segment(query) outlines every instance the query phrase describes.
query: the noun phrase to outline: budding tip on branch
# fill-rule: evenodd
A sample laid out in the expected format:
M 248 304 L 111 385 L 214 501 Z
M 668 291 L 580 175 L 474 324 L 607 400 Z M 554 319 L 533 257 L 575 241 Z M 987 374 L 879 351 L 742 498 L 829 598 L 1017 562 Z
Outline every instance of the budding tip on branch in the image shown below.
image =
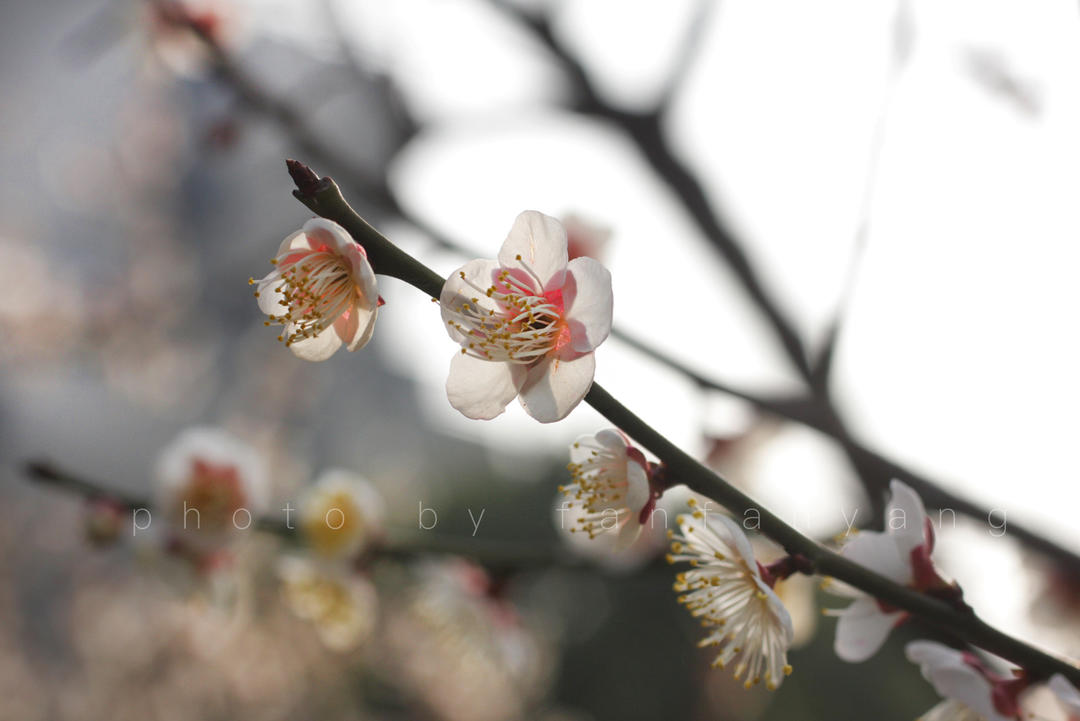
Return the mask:
M 310 167 L 294 159 L 286 159 L 288 171 L 297 188 L 292 194 L 300 200 L 310 199 L 318 192 L 323 189 L 331 182 L 329 178 L 320 178 Z

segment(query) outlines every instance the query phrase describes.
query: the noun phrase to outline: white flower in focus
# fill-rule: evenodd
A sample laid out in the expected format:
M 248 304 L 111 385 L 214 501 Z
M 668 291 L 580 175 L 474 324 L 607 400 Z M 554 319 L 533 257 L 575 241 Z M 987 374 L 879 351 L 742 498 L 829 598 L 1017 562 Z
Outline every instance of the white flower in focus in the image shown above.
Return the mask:
M 1065 677 L 1060 674 L 1056 674 L 1049 679 L 1048 685 L 1050 689 L 1067 712 L 1069 719 L 1080 719 L 1080 693 Z
M 1020 718 L 1018 695 L 1028 684 L 1025 678 L 1004 679 L 992 675 L 975 656 L 932 641 L 915 641 L 907 644 L 905 652 L 908 659 L 919 665 L 923 676 L 946 701 L 936 706 L 922 718 L 940 721 L 959 720 L 1007 721 Z
M 378 599 L 374 586 L 368 579 L 342 568 L 333 568 L 298 557 L 285 557 L 279 562 L 278 573 L 282 583 L 283 599 L 291 611 L 300 618 L 313 624 L 323 642 L 332 649 L 343 651 L 353 648 L 369 638 L 376 626 Z
M 711 632 L 699 645 L 720 647 L 720 654 L 712 664 L 717 668 L 726 668 L 734 661 L 734 676 L 738 679 L 745 675 L 744 687 L 749 688 L 763 679 L 770 690 L 774 690 L 791 671 L 787 661 L 787 652 L 794 638 L 794 631 L 789 613 L 762 574 L 747 538 L 735 521 L 716 513 L 711 518 L 696 509 L 692 516 L 679 516 L 680 535 L 672 534 L 672 553 L 667 557 L 670 563 L 688 561 L 694 568 L 678 575 L 674 588 L 681 593 L 678 600 Z
M 164 515 L 174 540 L 195 550 L 206 550 L 222 545 L 233 535 L 251 527 L 255 518 L 266 511 L 268 503 L 268 483 L 262 463 L 253 449 L 219 429 L 207 427 L 197 427 L 186 430 L 161 451 L 156 466 L 156 506 Z
M 446 387 L 450 404 L 470 419 L 491 419 L 501 414 L 516 395 L 528 414 L 543 423 L 563 419 L 582 400 L 592 384 L 595 368 L 594 350 L 609 334 L 612 321 L 612 296 L 610 272 L 591 257 L 568 260 L 566 232 L 557 220 L 535 211 L 524 211 L 517 218 L 496 260 L 472 260 L 453 273 L 442 287 L 440 303 L 448 334 L 463 347 L 452 361 Z
M 640 450 L 636 448 L 616 429 L 604 429 L 593 435 L 580 436 L 570 447 L 570 461 L 568 468 L 572 475 L 572 483 L 558 488 L 569 501 L 570 508 L 580 508 L 570 532 L 580 530 L 593 539 L 599 534 L 617 533 L 616 549 L 625 548 L 635 541 L 655 505 L 649 485 L 648 464 Z
M 324 472 L 308 490 L 302 500 L 300 510 L 300 529 L 307 545 L 317 554 L 327 559 L 346 559 L 355 555 L 381 535 L 384 512 L 382 497 L 372 484 L 357 474 L 344 470 L 335 469 Z
M 920 498 L 912 489 L 894 479 L 890 486 L 892 497 L 885 512 L 885 532 L 861 531 L 850 538 L 840 550 L 841 555 L 882 575 L 899 584 L 921 590 L 947 587 L 934 568 L 930 559 L 934 541 L 934 534 Z M 845 609 L 829 611 L 829 615 L 838 616 L 834 647 L 838 657 L 849 662 L 862 662 L 874 655 L 884 642 L 890 631 L 907 617 L 906 612 L 890 607 L 859 591 L 840 584 L 829 584 L 828 589 L 833 593 L 854 597 L 854 602 Z
M 277 267 L 257 284 L 256 296 L 261 310 L 268 315 L 267 325 L 276 324 L 285 327 L 279 338 L 297 356 L 308 361 L 320 361 L 328 358 L 344 344 L 351 352 L 362 347 L 370 340 L 377 316 L 379 300 L 375 275 L 363 248 L 337 222 L 315 217 L 305 223 L 302 229 L 288 236 L 280 245 L 277 256 L 270 261 Z

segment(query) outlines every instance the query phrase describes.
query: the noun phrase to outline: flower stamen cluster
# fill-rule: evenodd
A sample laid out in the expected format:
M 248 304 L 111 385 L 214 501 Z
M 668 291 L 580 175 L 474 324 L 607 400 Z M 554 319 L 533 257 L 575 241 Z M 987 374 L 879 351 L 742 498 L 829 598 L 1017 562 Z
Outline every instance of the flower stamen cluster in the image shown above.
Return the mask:
M 712 667 L 723 669 L 734 663 L 735 679 L 744 679 L 744 686 L 749 689 L 763 680 L 768 690 L 775 690 L 792 669 L 787 662 L 787 653 L 794 636 L 790 615 L 770 585 L 763 577 L 748 540 L 737 524 L 725 516 L 706 517 L 692 502 L 693 514 L 678 517 L 681 534 L 669 531 L 672 552 L 667 556 L 669 563 L 688 562 L 693 568 L 677 575 L 674 589 L 681 594 L 678 599 L 710 632 L 698 645 L 720 648 Z
M 559 487 L 559 491 L 568 499 L 571 506 L 579 506 L 581 511 L 571 532 L 580 530 L 593 539 L 600 534 L 618 530 L 620 534 L 618 546 L 624 547 L 636 539 L 655 506 L 649 485 L 648 463 L 640 450 L 632 446 L 622 434 L 613 429 L 605 429 L 592 436 L 581 436 L 570 448 L 571 461 L 567 467 L 572 475 L 572 483 Z
M 447 314 L 447 324 L 466 338 L 461 352 L 483 360 L 532 364 L 569 341 L 569 332 L 565 318 L 561 290 L 545 293 L 540 278 L 519 254 L 514 257 L 523 274 L 511 269 L 501 269 L 493 283 L 485 288 L 467 276 L 465 271 L 459 271 L 460 278 L 472 289 L 495 301 L 497 308 L 482 308 L 479 296 L 450 309 Z

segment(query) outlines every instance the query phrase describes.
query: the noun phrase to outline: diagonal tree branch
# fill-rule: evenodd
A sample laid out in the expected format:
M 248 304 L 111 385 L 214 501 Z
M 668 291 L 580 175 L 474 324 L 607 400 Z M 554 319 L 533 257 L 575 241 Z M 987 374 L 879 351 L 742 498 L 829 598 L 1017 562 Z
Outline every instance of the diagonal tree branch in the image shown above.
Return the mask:
M 839 555 L 807 537 L 680 449 L 624 406 L 597 383 L 593 384 L 584 400 L 662 461 L 667 469 L 667 477 L 722 504 L 738 517 L 743 518 L 752 513 L 760 519 L 760 529 L 792 555 L 799 554 L 808 559 L 810 572 L 834 577 L 877 598 L 881 601 L 909 612 L 943 632 L 1015 663 L 1027 671 L 1033 679 L 1044 679 L 1059 672 L 1075 684 L 1080 682 L 1080 668 L 993 628 L 980 619 L 966 606 L 961 608 L 940 599 L 897 584 L 872 570 Z M 294 191 L 294 195 L 312 211 L 341 225 L 363 246 L 376 272 L 404 280 L 437 300 L 443 285 L 442 277 L 398 248 L 353 211 L 331 178 L 322 178 L 318 185 L 306 184 L 305 189 Z
M 946 490 L 932 479 L 883 455 L 859 442 L 840 420 L 828 396 L 820 394 L 780 398 L 753 393 L 703 375 L 678 360 L 617 327 L 612 335 L 638 351 L 685 375 L 700 386 L 739 398 L 774 416 L 811 427 L 834 439 L 848 457 L 867 490 L 875 519 L 879 518 L 884 507 L 884 490 L 892 478 L 901 478 L 919 493 L 928 505 L 941 509 L 952 509 L 983 523 L 989 517 L 990 509 Z M 216 64 L 222 67 L 219 78 L 231 86 L 250 110 L 275 121 L 297 146 L 309 148 L 311 159 L 336 170 L 349 188 L 354 189 L 375 212 L 402 219 L 442 247 L 469 255 L 460 244 L 402 207 L 384 177 L 345 163 L 336 149 L 319 140 L 298 109 L 262 88 L 242 70 L 216 42 L 196 24 L 180 17 L 180 21 L 211 48 Z M 1080 571 L 1080 555 L 1063 547 L 1035 530 L 1011 521 L 1009 534 L 1073 570 Z M 566 61 L 573 72 L 586 77 L 579 63 L 568 57 Z M 612 118 L 631 118 L 640 117 L 610 109 L 606 111 Z M 365 71 L 353 56 L 354 72 L 363 75 Z M 664 142 L 662 136 L 655 135 L 656 142 Z M 404 107 L 399 105 L 398 114 L 405 113 Z M 408 124 L 415 131 L 417 126 L 410 120 Z M 518 16 L 529 22 L 528 16 Z

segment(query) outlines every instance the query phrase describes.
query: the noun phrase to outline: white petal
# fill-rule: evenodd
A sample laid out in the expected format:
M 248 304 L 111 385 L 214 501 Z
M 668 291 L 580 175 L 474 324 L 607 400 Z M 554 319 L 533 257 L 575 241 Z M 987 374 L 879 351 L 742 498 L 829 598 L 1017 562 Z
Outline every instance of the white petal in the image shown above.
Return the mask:
M 634 543 L 641 533 L 642 527 L 637 517 L 632 517 L 620 528 L 614 546 L 616 552 L 623 551 Z
M 483 360 L 458 352 L 452 359 L 446 386 L 448 399 L 453 407 L 469 418 L 483 420 L 492 419 L 504 412 L 506 406 L 518 393 L 518 389 L 524 378 L 524 369 L 514 364 Z
M 550 281 L 565 270 L 568 262 L 567 239 L 565 230 L 558 220 L 537 211 L 525 211 L 518 215 L 511 230 L 499 252 L 498 259 L 501 265 L 508 268 L 517 268 L 522 266 L 516 258 L 519 254 L 523 260 L 540 279 L 546 290 Z
M 311 248 L 309 240 L 307 236 L 303 230 L 298 230 L 287 236 L 280 244 L 277 253 L 279 255 L 290 249 L 302 249 L 307 250 Z
M 908 644 L 905 649 L 906 656 L 913 662 L 920 664 L 922 674 L 933 686 L 938 693 L 944 697 L 962 702 L 989 721 L 1009 721 L 1008 718 L 999 713 L 993 705 L 991 685 L 985 677 L 965 661 L 962 653 L 940 643 L 929 641 L 915 641 Z
M 531 369 L 521 389 L 520 400 L 527 413 L 542 423 L 554 422 L 566 417 L 582 400 L 592 385 L 595 369 L 595 354 L 587 353 L 573 359 L 547 358 Z
M 909 555 L 898 548 L 895 536 L 871 531 L 862 531 L 853 536 L 841 549 L 841 555 L 848 559 L 873 570 L 895 582 L 909 586 L 913 581 L 913 574 Z
M 264 314 L 278 316 L 283 315 L 287 310 L 287 306 L 280 304 L 284 299 L 284 294 L 276 289 L 282 284 L 281 274 L 275 270 L 259 281 L 256 289 L 258 293 L 257 301 L 260 309 Z
M 625 453 L 627 448 L 627 443 L 623 436 L 615 429 L 603 429 L 595 434 L 595 442 L 607 449 L 615 453 Z
M 926 513 L 920 497 L 908 486 L 897 480 L 893 480 L 890 485 L 891 499 L 886 512 L 886 523 L 887 533 L 894 538 L 900 554 L 906 557 L 917 547 L 925 543 L 926 521 Z
M 634 460 L 627 458 L 626 464 L 628 488 L 626 498 L 627 505 L 636 517 L 647 503 L 651 495 L 651 491 L 649 487 L 647 471 Z
M 772 588 L 759 583 L 759 588 L 766 596 L 770 609 L 779 622 L 784 631 L 786 643 L 789 647 L 794 638 L 794 628 L 790 613 L 779 597 Z
M 978 713 L 960 702 L 952 699 L 945 699 L 920 716 L 918 721 L 985 721 Z
M 1049 687 L 1072 716 L 1080 716 L 1080 693 L 1062 674 L 1056 674 L 1050 678 L 1048 683 Z
M 896 624 L 903 616 L 902 612 L 884 613 L 874 598 L 864 597 L 856 600 L 839 614 L 834 645 L 835 652 L 842 660 L 855 663 L 867 660 L 878 651 Z
M 960 669 L 949 668 L 933 671 L 928 679 L 939 694 L 961 702 L 975 711 L 987 721 L 1009 721 L 1010 717 L 1005 716 L 998 712 L 993 702 L 991 685 L 985 678 L 970 667 Z
M 566 307 L 566 316 L 571 334 L 571 347 L 579 353 L 593 350 L 608 337 L 612 325 L 613 303 L 612 285 L 610 272 L 599 262 L 591 258 L 581 257 L 569 262 L 567 278 L 563 288 L 563 296 Z
M 569 448 L 570 462 L 580 464 L 593 458 L 593 454 L 596 444 L 619 457 L 625 456 L 627 446 L 622 436 L 615 429 L 604 429 L 594 434 L 586 434 L 578 437 Z
M 372 307 L 377 306 L 378 296 L 377 280 L 374 271 L 361 247 L 355 243 L 342 254 L 349 262 L 352 280 L 356 284 L 362 303 L 367 306 Z
M 707 514 L 706 523 L 722 537 L 728 540 L 728 545 L 734 547 L 749 568 L 756 571 L 757 563 L 752 546 L 743 529 L 732 519 L 725 515 L 719 514 Z
M 292 343 L 288 346 L 292 353 L 303 360 L 312 361 L 323 361 L 332 356 L 342 345 L 342 341 L 331 325 L 313 337 L 303 339 Z M 286 337 L 294 331 L 294 326 L 288 325 L 285 330 Z
M 459 343 L 467 338 L 448 322 L 456 317 L 457 313 L 465 303 L 472 304 L 476 298 L 476 305 L 485 309 L 497 309 L 497 304 L 483 293 L 470 285 L 470 282 L 483 289 L 492 285 L 494 278 L 500 267 L 497 260 L 476 259 L 468 262 L 453 272 L 447 279 L 442 288 L 439 301 L 445 328 L 452 339 Z
M 956 650 L 937 642 L 922 640 L 909 642 L 905 647 L 905 654 L 908 660 L 921 666 L 924 676 L 928 678 L 928 673 L 932 670 L 947 667 L 956 667 L 964 665 L 962 655 Z

